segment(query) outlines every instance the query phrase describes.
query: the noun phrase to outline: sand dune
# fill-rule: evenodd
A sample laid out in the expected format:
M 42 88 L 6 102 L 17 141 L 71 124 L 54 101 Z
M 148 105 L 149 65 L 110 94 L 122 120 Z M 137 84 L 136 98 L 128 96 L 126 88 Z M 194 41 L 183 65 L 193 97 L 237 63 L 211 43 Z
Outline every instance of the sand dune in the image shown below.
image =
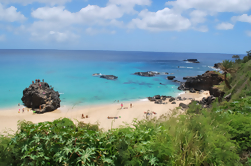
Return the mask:
M 52 112 L 41 114 L 35 114 L 31 111 L 28 112 L 26 107 L 24 113 L 18 113 L 18 110 L 23 108 L 21 106 L 17 106 L 9 109 L 0 110 L 0 133 L 8 129 L 15 131 L 17 130 L 17 122 L 20 120 L 25 120 L 30 121 L 35 123 L 47 121 L 52 121 L 61 117 L 63 118 L 65 117 L 74 120 L 76 119 L 85 123 L 89 123 L 93 124 L 94 123 L 99 122 L 101 128 L 108 131 L 111 127 L 115 128 L 125 124 L 122 122 L 131 123 L 135 117 L 139 120 L 143 119 L 147 116 L 143 113 L 148 110 L 156 112 L 157 114 L 151 116 L 154 117 L 158 117 L 163 114 L 172 114 L 172 110 L 176 107 L 178 107 L 181 102 L 186 104 L 190 103 L 190 100 L 186 100 L 184 101 L 176 101 L 176 104 L 171 104 L 169 101 L 168 104 L 154 104 L 154 102 L 146 101 L 142 101 L 130 102 L 134 105 L 130 109 L 130 103 L 121 101 L 120 103 L 113 103 L 104 105 L 94 106 L 77 107 L 67 106 L 63 106 L 56 110 Z M 206 91 L 201 94 L 195 93 L 191 93 L 187 92 L 179 96 L 183 97 L 190 98 L 195 98 L 196 100 L 200 100 L 204 97 L 208 97 L 210 92 Z M 120 109 L 121 102 L 123 103 L 124 107 L 128 107 L 128 109 Z M 82 114 L 90 116 L 88 118 L 82 119 L 81 116 Z M 107 116 L 112 117 L 122 117 L 117 119 L 108 119 Z

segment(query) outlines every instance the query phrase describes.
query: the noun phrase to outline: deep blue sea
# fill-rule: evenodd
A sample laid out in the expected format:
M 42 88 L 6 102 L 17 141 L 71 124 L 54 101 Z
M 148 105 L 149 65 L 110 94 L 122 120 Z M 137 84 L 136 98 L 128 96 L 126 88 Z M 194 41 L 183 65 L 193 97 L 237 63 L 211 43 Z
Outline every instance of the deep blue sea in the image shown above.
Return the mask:
M 173 73 L 177 80 L 181 81 L 183 76 L 193 76 L 201 74 L 208 70 L 212 70 L 213 63 L 221 62 L 226 59 L 232 59 L 232 54 L 200 53 L 181 53 L 159 52 L 133 52 L 111 51 L 87 51 L 45 50 L 0 50 L 0 108 L 16 106 L 18 103 L 22 103 L 21 99 L 24 89 L 30 85 L 36 79 L 43 79 L 57 91 L 59 91 L 61 100 L 61 105 L 86 105 L 112 103 L 116 100 L 124 101 L 137 100 L 143 99 L 149 96 L 158 95 L 168 95 L 175 96 L 181 92 L 177 90 L 178 84 L 166 79 L 167 75 L 160 75 L 153 77 L 144 77 L 133 75 L 133 73 L 143 71 L 153 71 Z M 118 76 L 118 80 L 108 80 L 92 76 L 93 73 L 101 73 L 107 75 L 113 75 Z M 188 63 L 183 59 L 193 59 L 197 59 L 202 63 Z M 161 83 L 166 85 L 159 85 Z

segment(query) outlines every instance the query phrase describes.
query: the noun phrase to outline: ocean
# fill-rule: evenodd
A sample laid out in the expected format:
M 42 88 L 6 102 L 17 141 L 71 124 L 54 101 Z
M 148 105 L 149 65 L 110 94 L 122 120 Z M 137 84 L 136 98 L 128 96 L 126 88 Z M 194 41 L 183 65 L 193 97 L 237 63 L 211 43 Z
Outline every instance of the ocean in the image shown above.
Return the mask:
M 182 92 L 177 89 L 179 84 L 166 79 L 168 75 L 160 75 L 152 77 L 143 77 L 132 74 L 136 72 L 151 71 L 174 73 L 175 79 L 181 81 L 184 76 L 194 76 L 202 74 L 208 70 L 212 70 L 214 63 L 221 62 L 226 59 L 232 60 L 232 54 L 202 53 L 182 53 L 160 52 L 141 52 L 119 51 L 89 51 L 77 50 L 73 51 L 67 50 L 0 50 L 0 109 L 16 106 L 22 103 L 21 99 L 23 94 L 23 90 L 31 84 L 36 79 L 43 79 L 57 91 L 60 93 L 61 105 L 80 106 L 98 104 L 107 104 L 112 103 L 116 100 L 122 102 L 140 100 L 144 99 L 149 96 L 162 95 L 176 96 Z M 106 75 L 114 75 L 119 78 L 116 80 L 108 80 L 92 76 L 93 73 L 100 73 Z M 199 63 L 188 63 L 183 59 L 198 59 Z M 245 55 L 239 55 L 242 57 Z

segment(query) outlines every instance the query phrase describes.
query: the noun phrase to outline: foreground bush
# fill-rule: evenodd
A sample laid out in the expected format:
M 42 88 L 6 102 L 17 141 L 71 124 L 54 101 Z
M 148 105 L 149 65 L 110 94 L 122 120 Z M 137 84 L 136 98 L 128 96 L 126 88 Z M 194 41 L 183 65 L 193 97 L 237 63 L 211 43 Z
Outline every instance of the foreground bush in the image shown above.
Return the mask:
M 133 127 L 126 126 L 106 132 L 102 132 L 95 127 L 81 123 L 79 123 L 76 127 L 70 119 L 59 119 L 52 122 L 46 122 L 35 124 L 24 121 L 19 123 L 19 130 L 9 143 L 9 146 L 4 147 L 5 153 L 2 158 L 6 165 L 100 165 L 126 165 L 130 166 L 149 165 L 212 165 L 236 165 L 240 164 L 237 152 L 237 147 L 231 139 L 231 137 L 220 124 L 218 120 L 214 120 L 215 116 L 202 114 L 194 116 L 186 115 L 177 118 L 171 117 L 168 121 L 152 120 L 134 121 Z

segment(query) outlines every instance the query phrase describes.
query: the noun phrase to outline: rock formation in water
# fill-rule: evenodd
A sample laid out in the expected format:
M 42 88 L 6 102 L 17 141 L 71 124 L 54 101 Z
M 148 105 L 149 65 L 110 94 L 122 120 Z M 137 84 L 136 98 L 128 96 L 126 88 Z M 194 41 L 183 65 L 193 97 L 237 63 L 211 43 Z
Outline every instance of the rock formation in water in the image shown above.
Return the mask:
M 167 76 L 167 77 L 168 80 L 172 80 L 176 77 L 174 76 Z
M 178 88 L 180 90 L 190 90 L 192 88 L 197 91 L 204 90 L 211 90 L 209 89 L 213 87 L 213 85 L 219 85 L 219 83 L 223 81 L 223 78 L 221 77 L 213 71 L 206 71 L 204 74 L 196 76 L 197 77 L 191 77 L 187 78 L 186 82 L 182 83 L 181 84 Z
M 30 85 L 29 87 L 24 89 L 23 92 L 23 96 L 21 99 L 26 107 L 31 108 L 38 113 L 41 113 L 53 111 L 60 107 L 60 102 L 61 102 L 59 93 L 49 86 L 49 84 L 45 82 L 37 82 L 36 80 L 36 82 Z
M 161 74 L 157 72 L 147 71 L 149 72 L 135 72 L 134 75 L 144 76 L 146 77 L 150 77 Z
M 183 61 L 187 61 L 193 63 L 201 63 L 196 59 L 187 59 Z
M 215 63 L 214 66 L 214 68 L 219 69 L 219 68 L 221 64 L 222 63 Z
M 119 78 L 117 76 L 111 75 L 101 75 L 100 78 L 104 78 L 109 80 L 113 80 Z

